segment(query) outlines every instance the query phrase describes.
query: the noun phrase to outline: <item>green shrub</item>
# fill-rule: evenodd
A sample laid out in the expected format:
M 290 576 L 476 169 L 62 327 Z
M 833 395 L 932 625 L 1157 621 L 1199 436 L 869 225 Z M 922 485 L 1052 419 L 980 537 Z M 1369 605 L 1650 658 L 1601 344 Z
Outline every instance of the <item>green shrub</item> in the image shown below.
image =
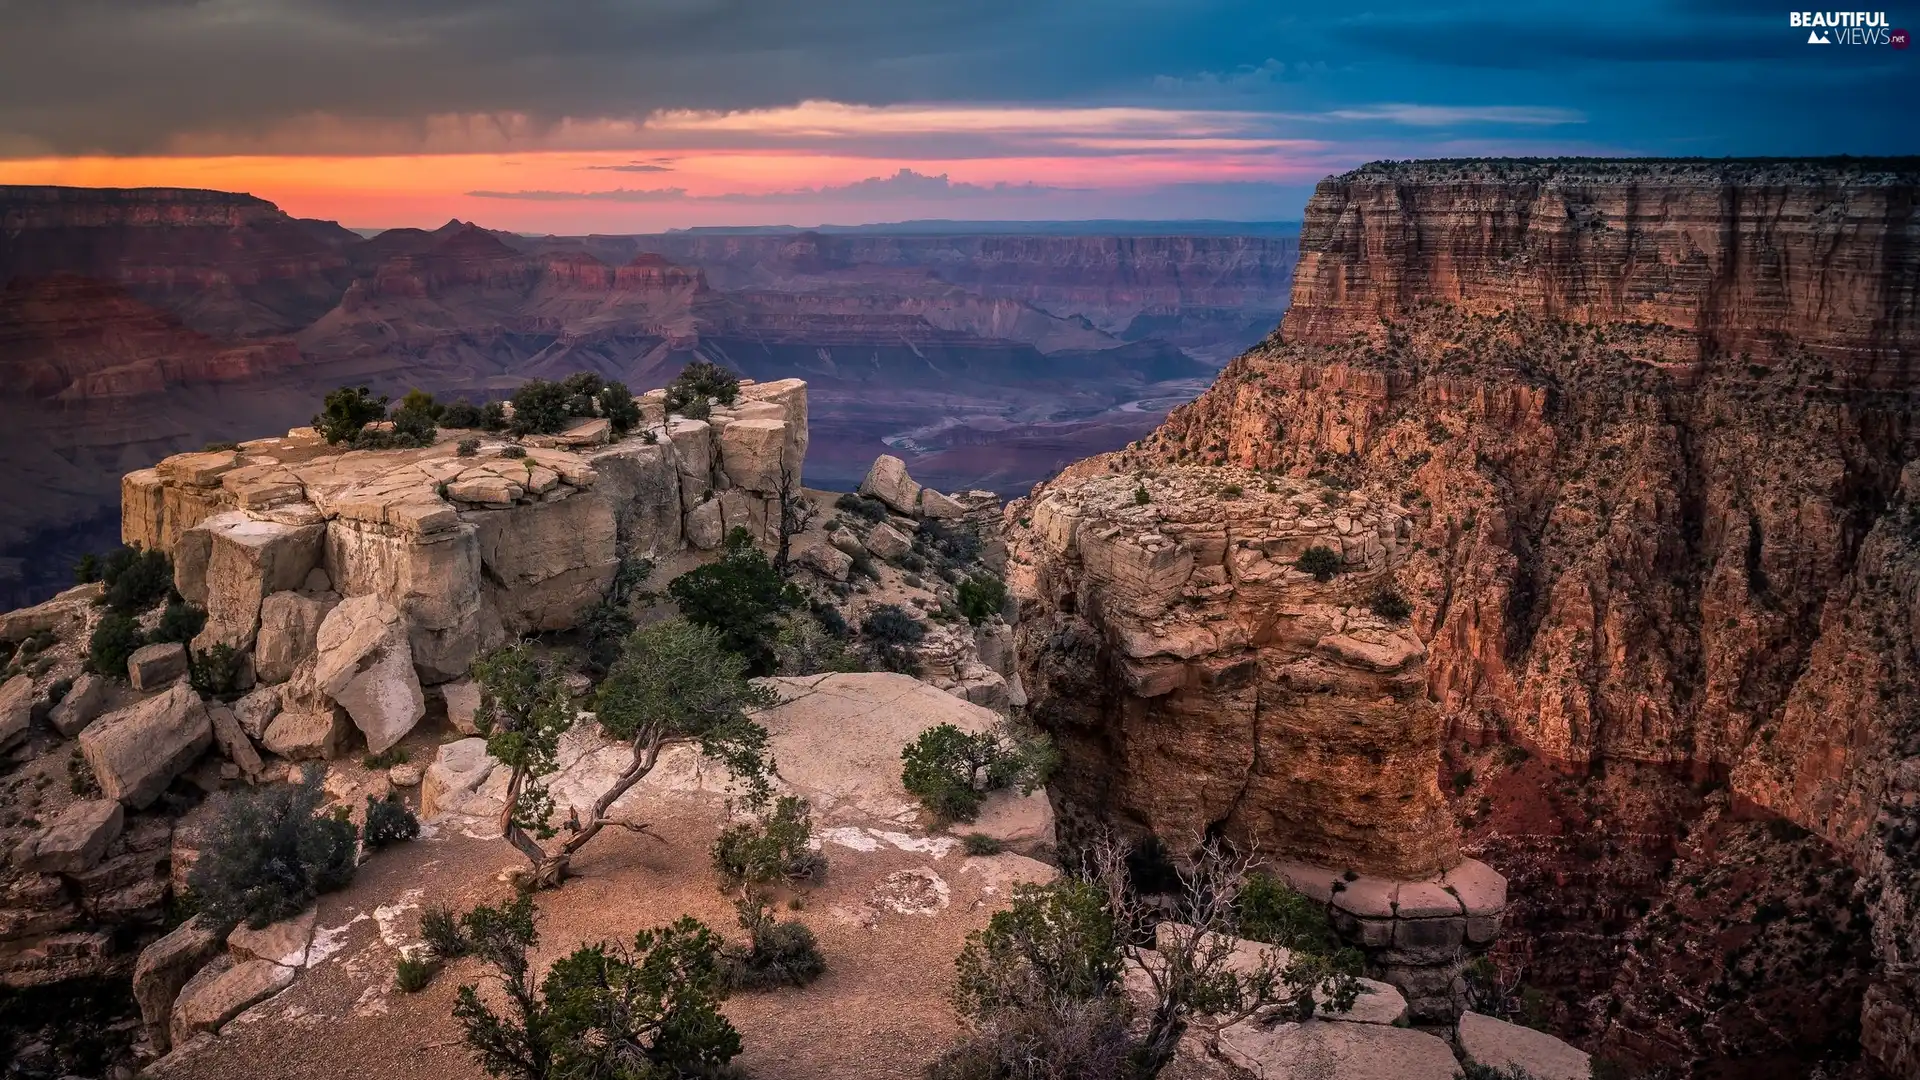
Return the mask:
M 84 584 L 100 581 L 101 567 L 99 557 L 91 551 L 81 555 L 74 565 L 74 583 L 79 584 Z
M 403 953 L 396 959 L 395 986 L 404 993 L 416 993 L 428 986 L 441 967 L 441 962 L 433 956 L 417 957 Z
M 145 643 L 138 626 L 130 615 L 110 611 L 99 620 L 90 638 L 88 666 L 94 673 L 121 678 L 126 678 L 128 661 L 133 653 Z
M 1002 853 L 1005 849 L 1003 842 L 996 838 L 980 832 L 969 832 L 962 837 L 963 848 L 968 855 L 977 856 L 990 856 Z
M 941 822 L 972 821 L 989 791 L 1015 787 L 1029 794 L 1044 783 L 1056 763 L 1054 747 L 1044 734 L 1021 731 L 1004 724 L 984 732 L 967 732 L 945 722 L 922 732 L 903 752 L 902 784 Z
M 722 950 L 719 966 L 723 985 L 732 990 L 762 990 L 804 986 L 819 978 L 826 966 L 814 935 L 808 927 L 796 920 L 779 921 L 762 899 L 756 896 L 736 901 L 739 924 L 750 934 L 747 946 L 730 945 Z
M 825 857 L 811 849 L 812 828 L 807 801 L 796 796 L 781 796 L 760 816 L 732 824 L 722 831 L 711 851 L 713 867 L 728 886 L 769 884 L 774 882 L 807 880 L 825 869 Z
M 778 674 L 785 676 L 802 676 L 833 672 L 853 672 L 864 670 L 857 657 L 840 636 L 836 635 L 811 613 L 794 612 L 783 617 L 772 643 Z
M 391 795 L 384 799 L 377 799 L 369 794 L 367 801 L 364 835 L 364 844 L 370 850 L 379 850 L 392 844 L 415 839 L 419 833 L 419 823 L 415 814 L 403 803 Z
M 601 376 L 593 372 L 583 371 L 574 373 L 563 380 L 562 385 L 568 396 L 567 400 L 569 413 L 573 416 L 584 417 L 595 415 L 596 399 L 605 385 Z
M 67 763 L 67 771 L 69 778 L 69 787 L 72 794 L 85 798 L 98 798 L 102 792 L 96 776 L 77 743 L 72 750 Z
M 433 444 L 437 426 L 446 410 L 434 400 L 430 394 L 415 389 L 409 391 L 391 412 L 392 432 L 396 445 L 423 447 Z
M 733 405 L 737 399 L 740 377 L 710 362 L 697 360 L 687 365 L 668 385 L 665 403 L 667 412 L 698 419 L 688 408 L 697 406 L 701 416 L 707 415 L 709 398 L 723 405 Z
M 727 534 L 720 559 L 683 574 L 669 582 L 668 593 L 688 621 L 720 631 L 724 647 L 747 659 L 751 675 L 770 675 L 778 666 L 772 643 L 779 629 L 778 615 L 800 603 L 800 593 L 785 582 L 765 554 L 755 546 L 745 528 L 737 526 Z
M 102 569 L 102 580 L 105 585 L 104 604 L 115 611 L 132 614 L 146 611 L 166 597 L 172 589 L 172 566 L 168 555 L 157 550 L 143 551 L 137 547 L 129 546 L 110 554 Z
M 1395 622 L 1405 621 L 1412 614 L 1412 606 L 1405 596 L 1392 586 L 1384 586 L 1373 594 L 1369 602 L 1370 609 L 1379 617 Z
M 483 410 L 463 397 L 445 406 L 439 417 L 440 426 L 451 429 L 476 430 L 485 427 L 485 419 Z
M 208 697 L 226 698 L 238 693 L 245 662 L 245 655 L 220 642 L 203 652 L 189 652 L 188 659 L 189 684 L 194 690 Z
M 459 440 L 456 446 L 456 454 L 460 457 L 469 457 L 476 456 L 480 447 L 480 442 L 478 438 L 469 437 Z
M 887 604 L 872 608 L 862 620 L 860 631 L 862 644 L 872 662 L 884 670 L 913 675 L 918 668 L 913 647 L 925 638 L 926 626 L 900 605 Z
M 1144 485 L 1137 486 L 1133 494 L 1133 500 L 1136 505 L 1147 505 L 1151 500 L 1151 495 L 1144 487 Z
M 1295 562 L 1296 568 L 1321 582 L 1328 581 L 1341 570 L 1342 564 L 1341 556 L 1329 548 L 1321 545 L 1314 545 L 1305 550 Z
M 489 401 L 481 409 L 481 426 L 484 430 L 492 432 L 505 431 L 509 425 L 505 404 L 500 401 Z
M 235 792 L 211 824 L 187 881 L 209 922 L 221 931 L 243 921 L 257 929 L 299 913 L 319 895 L 345 886 L 353 877 L 357 855 L 357 831 L 342 813 L 315 816 L 326 797 L 321 785 L 322 771 L 309 767 L 298 784 L 278 784 Z
M 510 444 L 501 448 L 501 457 L 508 459 L 525 459 L 527 455 L 526 447 L 516 444 Z
M 208 617 L 205 611 L 183 601 L 176 601 L 168 604 L 150 637 L 149 642 L 170 642 L 189 643 L 204 627 Z
M 838 496 L 834 504 L 836 509 L 847 513 L 872 523 L 876 523 L 887 518 L 890 512 L 886 504 L 875 498 L 853 493 L 845 493 Z
M 569 417 L 569 393 L 563 385 L 542 379 L 531 379 L 521 385 L 512 396 L 513 412 L 510 429 L 516 435 L 557 433 L 565 428 Z
M 969 564 L 977 558 L 981 547 L 981 540 L 975 528 L 969 524 L 952 524 L 933 518 L 926 518 L 919 523 L 915 538 L 933 551 L 960 565 Z
M 608 420 L 613 431 L 618 434 L 626 434 L 638 425 L 642 415 L 640 407 L 625 384 L 620 382 L 610 382 L 598 391 L 597 399 L 600 414 Z
M 1235 899 L 1235 916 L 1238 935 L 1247 939 L 1269 943 L 1294 951 L 1326 957 L 1342 956 L 1342 967 L 1351 967 L 1351 962 L 1330 922 L 1325 905 L 1292 889 L 1271 875 L 1257 871 L 1247 877 Z M 1348 974 L 1359 974 L 1358 970 L 1347 970 Z
M 395 745 L 377 754 L 368 754 L 363 756 L 361 765 L 370 770 L 386 770 L 410 760 L 410 754 L 403 746 Z
M 420 932 L 423 940 L 434 957 L 446 961 L 468 955 L 469 945 L 463 933 L 459 919 L 452 909 L 441 905 L 429 904 L 422 908 L 420 920 Z
M 493 967 L 504 989 L 502 1014 L 493 1012 L 473 985 L 461 986 L 453 1014 L 483 1071 L 506 1080 L 560 1080 L 565 1077 L 615 1080 L 722 1080 L 741 1048 L 739 1034 L 716 1006 L 724 992 L 719 963 L 721 941 L 709 928 L 689 917 L 637 934 L 631 951 L 604 943 L 580 948 L 555 962 L 541 978 L 528 954 L 538 943 L 530 896 L 524 893 L 510 905 L 477 908 L 463 919 L 475 955 Z
M 385 417 L 388 400 L 384 395 L 375 397 L 367 386 L 356 387 L 341 387 L 327 394 L 323 403 L 323 411 L 312 418 L 311 425 L 332 445 L 354 439 L 369 424 Z
M 977 625 L 992 616 L 1001 614 L 1005 607 L 1008 596 L 1007 587 L 1001 579 L 989 573 L 981 572 L 966 579 L 957 587 L 957 597 L 960 610 L 970 623 Z

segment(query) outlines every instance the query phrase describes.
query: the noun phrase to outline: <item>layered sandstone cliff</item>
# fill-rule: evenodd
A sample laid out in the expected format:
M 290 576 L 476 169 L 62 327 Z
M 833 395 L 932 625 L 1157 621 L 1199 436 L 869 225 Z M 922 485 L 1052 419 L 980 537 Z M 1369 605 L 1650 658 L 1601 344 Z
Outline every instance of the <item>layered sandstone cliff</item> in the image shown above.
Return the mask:
M 1915 1067 L 1916 1004 L 1913 959 L 1915 804 L 1920 804 L 1919 493 L 1915 491 L 1920 224 L 1911 162 L 1790 163 L 1543 162 L 1378 164 L 1323 182 L 1309 206 L 1293 304 L 1279 333 L 1226 367 L 1212 389 L 1135 448 L 1077 468 L 1035 496 L 1076 483 L 1075 472 L 1129 472 L 1201 464 L 1318 481 L 1403 508 L 1411 542 L 1395 574 L 1426 650 L 1425 683 L 1448 732 L 1471 742 L 1512 742 L 1589 781 L 1565 819 L 1542 821 L 1538 805 L 1562 798 L 1544 773 L 1531 800 L 1503 779 L 1512 833 L 1469 805 L 1474 847 L 1501 869 L 1594 888 L 1609 899 L 1592 914 L 1613 926 L 1620 904 L 1652 903 L 1686 822 L 1672 813 L 1700 800 L 1677 782 L 1732 783 L 1731 809 L 1781 816 L 1821 837 L 1865 874 L 1879 955 L 1859 1034 L 1870 1054 L 1897 1073 Z M 1680 1054 L 1796 1053 L 1794 1008 L 1778 1003 L 1748 1042 Z M 1607 853 L 1619 846 L 1653 852 L 1635 880 L 1596 881 L 1627 866 Z M 1588 934 L 1586 968 L 1617 964 L 1618 937 Z M 1135 703 L 1100 715 L 1106 729 L 1132 730 Z M 1530 909 L 1564 941 L 1567 924 L 1544 900 Z M 1223 754 L 1208 769 L 1231 774 L 1236 761 Z M 1605 1016 L 1583 1030 L 1607 1039 Z

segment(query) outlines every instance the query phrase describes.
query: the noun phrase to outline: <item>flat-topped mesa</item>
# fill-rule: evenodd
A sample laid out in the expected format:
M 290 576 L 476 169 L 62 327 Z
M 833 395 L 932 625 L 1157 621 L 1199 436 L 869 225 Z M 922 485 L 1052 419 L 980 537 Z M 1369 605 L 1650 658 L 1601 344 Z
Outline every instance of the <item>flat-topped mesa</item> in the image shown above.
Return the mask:
M 1476 315 L 1517 311 L 1586 323 L 1660 324 L 1692 335 L 1692 361 L 1724 358 L 1732 365 L 1773 358 L 1786 348 L 1801 347 L 1835 365 L 1843 383 L 1906 389 L 1920 379 L 1912 344 L 1920 335 L 1920 224 L 1911 195 L 1920 179 L 1920 158 L 1780 160 L 1496 160 L 1375 163 L 1322 182 L 1306 208 L 1293 299 L 1282 332 L 1289 343 L 1330 344 L 1383 331 L 1380 323 L 1421 302 L 1448 302 Z
M 1459 839 L 1438 789 L 1441 718 L 1426 698 L 1425 648 L 1387 598 L 1412 535 L 1399 507 L 1375 495 L 1234 468 L 1172 466 L 1132 473 L 1107 473 L 1098 458 L 1011 505 L 1009 582 L 1023 609 L 1018 629 L 1021 674 L 1036 718 L 1062 742 L 1064 764 L 1050 788 L 1066 828 L 1100 820 L 1156 835 L 1177 849 L 1202 836 L 1221 836 L 1268 857 L 1397 878 L 1423 878 L 1459 864 Z M 1327 559 L 1324 581 L 1297 565 Z
M 528 437 L 515 457 L 507 439 L 477 432 L 441 431 L 434 445 L 420 449 L 342 452 L 305 429 L 223 450 L 174 456 L 123 478 L 123 540 L 173 555 L 179 593 L 210 613 L 198 647 L 224 644 L 244 653 L 260 642 L 276 654 L 310 652 L 314 618 L 298 602 L 269 603 L 274 594 L 298 592 L 329 604 L 341 597 L 376 596 L 404 615 L 413 663 L 424 683 L 458 678 L 476 656 L 521 633 L 569 628 L 602 596 L 623 557 L 654 557 L 717 547 L 727 530 L 740 525 L 762 542 L 776 541 L 782 479 L 798 489 L 807 442 L 805 382 L 744 383 L 734 407 L 715 406 L 707 421 L 665 416 L 656 395 L 642 397 L 643 429 L 611 444 L 606 420 L 584 420 L 560 435 Z M 478 451 L 463 456 L 459 443 L 476 439 Z

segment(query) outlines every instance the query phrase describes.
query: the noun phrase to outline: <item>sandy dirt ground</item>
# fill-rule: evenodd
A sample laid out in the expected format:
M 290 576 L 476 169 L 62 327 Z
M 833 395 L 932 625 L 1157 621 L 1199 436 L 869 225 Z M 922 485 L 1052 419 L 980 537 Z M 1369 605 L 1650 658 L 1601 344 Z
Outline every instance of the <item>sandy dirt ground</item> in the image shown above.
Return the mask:
M 949 837 L 905 836 L 884 825 L 866 831 L 837 829 L 823 848 L 830 869 L 819 883 L 794 892 L 802 907 L 781 913 L 805 921 L 817 934 L 829 969 L 806 989 L 735 995 L 724 1008 L 741 1032 L 745 1050 L 738 1062 L 760 1080 L 870 1080 L 917 1077 L 959 1030 L 947 998 L 956 956 L 968 932 L 982 926 L 1016 883 L 1045 869 L 1018 856 L 968 857 Z M 421 906 L 438 903 L 460 909 L 512 895 L 500 877 L 518 858 L 503 840 L 477 838 L 444 829 L 373 856 L 348 889 L 322 898 L 310 964 L 291 988 L 241 1014 L 212 1041 L 170 1058 L 162 1075 L 220 1080 L 449 1080 L 484 1076 L 465 1048 L 451 1012 L 459 985 L 486 982 L 489 969 L 471 958 L 454 962 L 420 993 L 406 994 L 394 987 L 394 964 L 402 949 L 417 942 Z M 696 796 L 651 796 L 636 808 L 636 818 L 655 823 L 652 834 L 609 830 L 575 858 L 575 877 L 537 899 L 542 963 L 588 942 L 631 939 L 635 932 L 691 913 L 736 941 L 743 935 L 708 863 L 708 848 L 725 814 L 718 800 Z

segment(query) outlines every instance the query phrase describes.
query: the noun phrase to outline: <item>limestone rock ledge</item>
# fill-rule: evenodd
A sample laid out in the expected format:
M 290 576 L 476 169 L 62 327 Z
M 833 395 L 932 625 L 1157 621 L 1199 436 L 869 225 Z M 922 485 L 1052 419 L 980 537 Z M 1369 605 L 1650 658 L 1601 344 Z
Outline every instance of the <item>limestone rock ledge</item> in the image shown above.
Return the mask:
M 389 451 L 340 451 L 305 429 L 219 451 L 177 455 L 122 479 L 123 540 L 172 555 L 180 594 L 210 612 L 198 648 L 223 644 L 245 653 L 264 637 L 272 645 L 263 676 L 290 677 L 288 639 L 297 653 L 327 605 L 342 597 L 375 596 L 404 615 L 413 663 L 423 683 L 440 683 L 463 675 L 473 658 L 515 634 L 569 627 L 602 593 L 624 555 L 659 557 L 717 544 L 726 530 L 740 525 L 764 541 L 778 528 L 778 491 L 784 474 L 798 490 L 806 445 L 806 385 L 800 380 L 742 384 L 739 401 L 700 421 L 666 416 L 651 396 L 640 399 L 647 427 L 609 445 L 605 423 L 589 420 L 558 436 L 526 438 L 522 447 L 479 432 L 442 431 L 433 447 Z M 477 452 L 462 455 L 459 443 L 477 439 Z
M 1458 836 L 1438 788 L 1441 721 L 1426 697 L 1425 646 L 1406 624 L 1371 610 L 1410 548 L 1410 531 L 1400 509 L 1388 501 L 1303 480 L 1232 468 L 1177 466 L 1126 474 L 1100 473 L 1093 461 L 1008 506 L 1009 584 L 1018 600 L 1017 656 L 1033 715 L 1061 745 L 1064 763 L 1051 788 L 1064 831 L 1083 821 L 1113 821 L 1178 845 L 1216 834 L 1264 855 L 1400 878 L 1439 875 L 1459 862 Z M 1338 569 L 1323 582 L 1294 564 L 1316 546 L 1335 555 Z

